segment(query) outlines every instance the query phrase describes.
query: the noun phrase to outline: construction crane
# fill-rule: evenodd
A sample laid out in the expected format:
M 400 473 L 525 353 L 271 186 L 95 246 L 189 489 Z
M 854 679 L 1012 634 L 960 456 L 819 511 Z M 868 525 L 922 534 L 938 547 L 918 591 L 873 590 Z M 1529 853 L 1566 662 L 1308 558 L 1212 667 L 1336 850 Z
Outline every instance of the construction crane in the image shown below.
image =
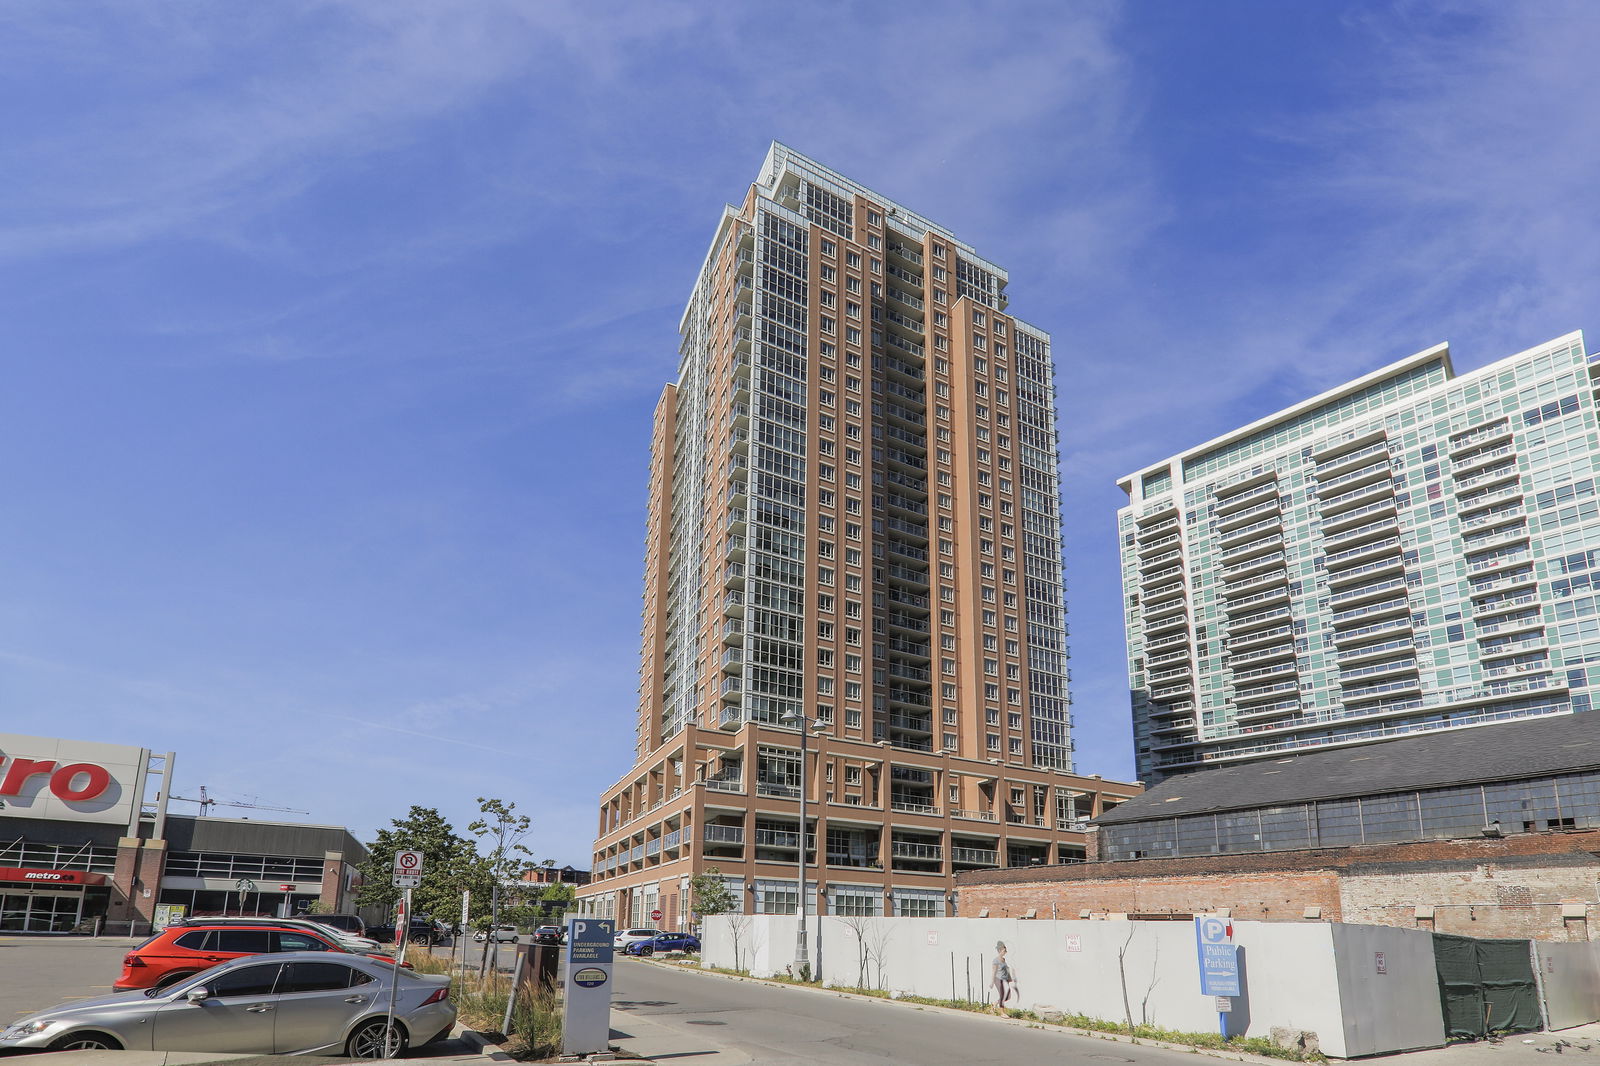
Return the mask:
M 300 814 L 309 814 L 309 811 L 291 808 L 218 800 L 208 794 L 206 786 L 199 786 L 199 799 L 170 794 L 169 799 L 197 803 L 200 807 L 200 817 L 207 816 L 209 808 L 217 805 Z

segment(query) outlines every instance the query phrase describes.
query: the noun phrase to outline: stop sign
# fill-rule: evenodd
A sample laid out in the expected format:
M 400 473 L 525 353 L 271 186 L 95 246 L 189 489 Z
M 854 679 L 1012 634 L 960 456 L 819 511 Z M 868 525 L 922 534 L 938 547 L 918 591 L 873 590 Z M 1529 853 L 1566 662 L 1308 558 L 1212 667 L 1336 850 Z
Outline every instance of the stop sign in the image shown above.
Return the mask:
M 650 915 L 651 919 L 655 921 L 660 921 L 663 917 L 663 912 L 658 909 L 652 911 Z

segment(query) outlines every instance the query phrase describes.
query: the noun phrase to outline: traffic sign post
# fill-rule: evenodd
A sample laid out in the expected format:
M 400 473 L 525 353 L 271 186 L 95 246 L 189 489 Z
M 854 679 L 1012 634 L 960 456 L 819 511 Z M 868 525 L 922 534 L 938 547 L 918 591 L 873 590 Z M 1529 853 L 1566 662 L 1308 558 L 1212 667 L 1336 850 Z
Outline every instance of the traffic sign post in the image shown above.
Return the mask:
M 1233 933 L 1231 919 L 1217 915 L 1196 915 L 1194 920 L 1201 989 L 1203 995 L 1215 997 L 1218 1011 L 1219 1033 L 1227 1040 L 1227 1019 L 1231 1009 L 1231 998 L 1241 996 L 1237 950 L 1232 938 Z
M 664 916 L 662 910 L 656 909 L 649 914 L 652 921 L 660 921 Z

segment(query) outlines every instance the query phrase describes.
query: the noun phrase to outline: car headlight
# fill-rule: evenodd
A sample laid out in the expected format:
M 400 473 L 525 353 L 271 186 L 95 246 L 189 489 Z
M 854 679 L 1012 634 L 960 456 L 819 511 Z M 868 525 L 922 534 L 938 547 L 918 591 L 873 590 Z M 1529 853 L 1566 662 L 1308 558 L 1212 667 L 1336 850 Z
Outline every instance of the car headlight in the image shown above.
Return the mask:
M 0 1039 L 18 1039 L 36 1035 L 49 1029 L 56 1023 L 46 1020 L 30 1020 L 16 1023 L 0 1031 Z

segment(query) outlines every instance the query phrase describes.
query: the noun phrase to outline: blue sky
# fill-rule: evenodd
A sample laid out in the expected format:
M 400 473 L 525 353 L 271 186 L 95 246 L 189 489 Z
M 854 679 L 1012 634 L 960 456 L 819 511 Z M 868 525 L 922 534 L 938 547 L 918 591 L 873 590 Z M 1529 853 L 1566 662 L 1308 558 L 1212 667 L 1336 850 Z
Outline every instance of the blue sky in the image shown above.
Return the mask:
M 0 390 L 0 730 L 175 748 L 178 792 L 307 809 L 364 837 L 415 802 L 467 823 L 478 795 L 501 796 L 534 815 L 539 855 L 586 865 L 598 796 L 631 762 L 649 412 L 676 365 L 676 322 L 723 203 L 740 199 L 775 137 L 940 222 L 1012 273 L 1012 311 L 1053 334 L 1061 400 L 1078 769 L 1123 778 L 1132 773 L 1114 528 L 1118 475 L 1444 339 L 1466 370 L 1576 328 L 1600 325 L 1600 80 L 1594 73 L 1600 7 L 1588 3 L 1388 4 L 1217 2 L 758 5 L 521 0 L 111 4 L 5 0 L 0 17 Z

